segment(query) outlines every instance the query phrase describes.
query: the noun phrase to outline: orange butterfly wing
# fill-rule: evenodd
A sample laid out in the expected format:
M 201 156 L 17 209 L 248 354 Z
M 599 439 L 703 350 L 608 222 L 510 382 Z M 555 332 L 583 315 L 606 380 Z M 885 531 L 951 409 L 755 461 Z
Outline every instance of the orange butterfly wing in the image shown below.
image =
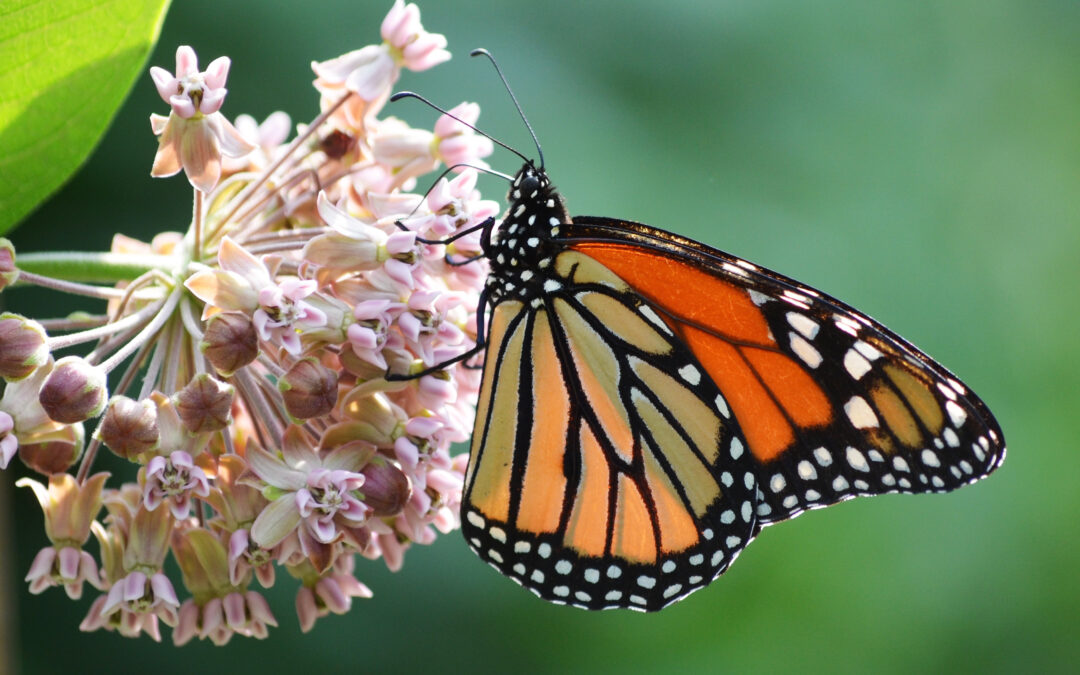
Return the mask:
M 659 311 L 691 350 L 730 403 L 735 420 L 757 464 L 761 490 L 757 511 L 763 526 L 852 497 L 893 492 L 945 492 L 985 477 L 1004 461 L 1005 447 L 1001 430 L 983 402 L 940 365 L 891 331 L 841 302 L 787 278 L 687 239 L 636 223 L 578 217 L 568 232 L 570 247 L 603 263 Z

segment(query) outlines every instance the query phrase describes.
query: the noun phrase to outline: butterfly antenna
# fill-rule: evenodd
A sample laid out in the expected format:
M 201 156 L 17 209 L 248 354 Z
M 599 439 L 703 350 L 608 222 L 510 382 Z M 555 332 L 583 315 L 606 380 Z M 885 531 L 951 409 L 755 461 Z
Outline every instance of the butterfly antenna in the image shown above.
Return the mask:
M 414 98 L 445 115 L 471 129 L 482 136 L 487 138 L 496 144 L 508 150 L 522 159 L 526 163 L 530 160 L 521 153 L 465 121 L 443 109 L 420 95 L 410 91 L 403 91 L 393 94 L 389 99 L 390 102 L 395 102 L 404 98 Z
M 493 56 L 489 51 L 483 48 L 478 48 L 470 52 L 470 56 L 485 56 L 493 65 L 498 75 L 502 81 L 518 112 L 532 138 L 537 149 L 540 162 L 540 168 L 544 169 L 544 158 L 542 150 L 537 137 L 522 108 L 512 90 L 507 80 Z
M 469 168 L 476 171 L 489 174 L 510 182 L 514 181 L 514 177 L 492 169 L 473 165 L 466 163 L 458 163 L 445 169 L 424 193 L 424 198 L 427 198 L 441 180 L 454 170 L 464 168 Z M 419 209 L 423 203 L 423 199 L 403 218 L 395 221 L 395 225 L 402 231 L 412 231 L 402 223 L 402 220 L 411 218 Z M 441 243 L 439 242 L 430 242 L 425 240 L 421 243 Z

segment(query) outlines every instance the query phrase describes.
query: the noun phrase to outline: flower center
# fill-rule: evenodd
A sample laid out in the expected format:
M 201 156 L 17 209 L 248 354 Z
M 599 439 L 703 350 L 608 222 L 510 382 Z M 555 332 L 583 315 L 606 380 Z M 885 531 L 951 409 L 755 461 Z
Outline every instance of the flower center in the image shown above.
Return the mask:
M 271 305 L 260 304 L 260 306 L 272 322 L 279 325 L 289 325 L 296 321 L 300 313 L 297 309 L 296 304 L 288 298 L 282 297 L 275 304 Z
M 310 491 L 315 500 L 319 505 L 319 510 L 331 515 L 335 513 L 341 507 L 344 502 L 344 497 L 338 486 L 331 486 L 321 489 L 313 487 Z
M 177 90 L 178 94 L 189 97 L 192 101 L 196 111 L 199 110 L 204 93 L 205 82 L 201 74 L 194 74 L 183 78 L 178 81 Z

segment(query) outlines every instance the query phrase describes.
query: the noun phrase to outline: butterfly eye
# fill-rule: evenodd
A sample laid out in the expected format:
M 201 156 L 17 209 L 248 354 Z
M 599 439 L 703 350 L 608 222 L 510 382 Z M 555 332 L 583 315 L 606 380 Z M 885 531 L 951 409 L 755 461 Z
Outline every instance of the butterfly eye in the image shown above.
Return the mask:
M 528 197 L 535 193 L 540 187 L 540 180 L 534 175 L 527 175 L 522 180 L 518 190 L 521 196 Z

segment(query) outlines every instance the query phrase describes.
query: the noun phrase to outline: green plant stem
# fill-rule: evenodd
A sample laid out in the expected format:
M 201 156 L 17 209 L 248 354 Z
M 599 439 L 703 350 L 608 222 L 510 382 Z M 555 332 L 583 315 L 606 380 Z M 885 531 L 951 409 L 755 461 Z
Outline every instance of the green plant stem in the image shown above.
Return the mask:
M 67 252 L 51 252 L 47 253 L 17 253 L 16 266 L 21 270 L 40 275 L 64 280 L 97 283 L 112 283 L 133 279 L 150 270 L 157 269 L 169 272 L 178 265 L 176 257 L 150 254 Z

